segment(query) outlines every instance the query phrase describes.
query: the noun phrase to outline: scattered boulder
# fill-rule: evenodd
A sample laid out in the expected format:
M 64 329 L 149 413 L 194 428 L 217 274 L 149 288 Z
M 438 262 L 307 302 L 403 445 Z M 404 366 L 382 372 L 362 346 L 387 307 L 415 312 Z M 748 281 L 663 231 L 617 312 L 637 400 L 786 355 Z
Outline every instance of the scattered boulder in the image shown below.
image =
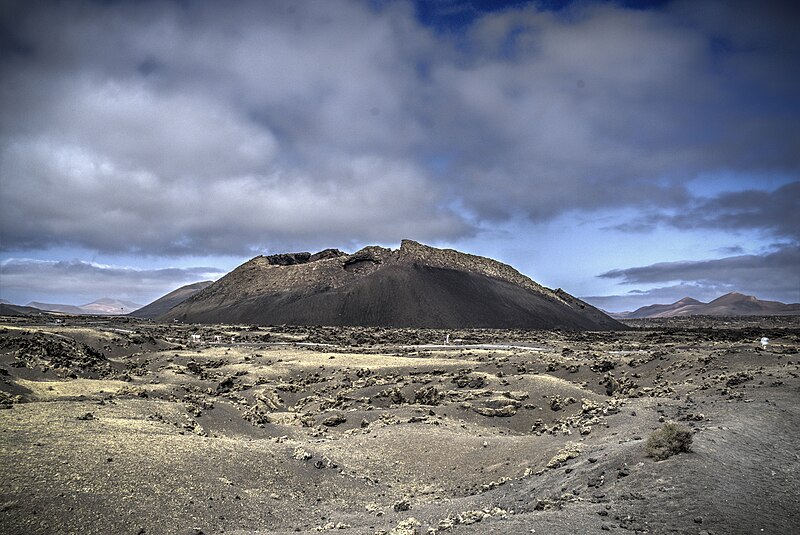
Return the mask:
M 326 418 L 322 421 L 322 425 L 329 427 L 334 427 L 346 422 L 347 418 L 340 414 L 335 414 Z
M 478 389 L 484 387 L 487 383 L 485 376 L 480 374 L 460 374 L 450 380 L 459 388 Z
M 394 511 L 397 512 L 407 511 L 411 509 L 411 507 L 410 503 L 407 499 L 403 499 L 394 503 L 393 508 Z
M 517 408 L 513 404 L 509 404 L 504 406 L 500 408 L 482 407 L 474 407 L 473 409 L 475 412 L 484 416 L 493 417 L 507 417 L 514 416 L 517 412 Z
M 572 459 L 580 456 L 582 449 L 579 444 L 569 443 L 550 460 L 547 464 L 547 468 L 554 469 L 562 466 Z
M 445 394 L 437 389 L 435 386 L 429 386 L 416 391 L 415 394 L 415 403 L 426 405 L 437 405 L 445 399 Z

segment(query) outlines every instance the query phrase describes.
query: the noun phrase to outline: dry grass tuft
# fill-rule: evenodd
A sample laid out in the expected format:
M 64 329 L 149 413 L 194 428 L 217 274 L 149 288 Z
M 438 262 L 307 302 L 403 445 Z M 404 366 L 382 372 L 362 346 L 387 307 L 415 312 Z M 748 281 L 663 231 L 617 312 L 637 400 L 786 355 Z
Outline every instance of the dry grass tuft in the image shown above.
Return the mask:
M 690 429 L 684 426 L 671 422 L 667 422 L 659 429 L 653 432 L 648 439 L 645 447 L 646 455 L 657 461 L 664 460 L 678 453 L 685 452 L 689 452 L 692 441 L 692 433 Z

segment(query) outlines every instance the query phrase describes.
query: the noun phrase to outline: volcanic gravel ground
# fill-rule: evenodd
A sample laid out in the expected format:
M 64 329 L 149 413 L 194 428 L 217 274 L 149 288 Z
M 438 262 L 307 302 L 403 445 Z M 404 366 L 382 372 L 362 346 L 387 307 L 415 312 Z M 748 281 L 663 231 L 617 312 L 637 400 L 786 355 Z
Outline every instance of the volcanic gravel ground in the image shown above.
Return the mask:
M 576 332 L 505 330 L 443 330 L 157 324 L 129 319 L 72 318 L 57 324 L 33 318 L 5 318 L 0 321 L 0 469 L 0 532 L 9 534 L 66 533 L 194 534 L 313 533 L 369 534 L 480 533 L 800 533 L 800 320 L 736 318 L 630 323 L 641 328 L 619 332 Z M 658 462 L 646 456 L 646 440 L 666 422 L 677 422 L 693 431 L 691 449 Z

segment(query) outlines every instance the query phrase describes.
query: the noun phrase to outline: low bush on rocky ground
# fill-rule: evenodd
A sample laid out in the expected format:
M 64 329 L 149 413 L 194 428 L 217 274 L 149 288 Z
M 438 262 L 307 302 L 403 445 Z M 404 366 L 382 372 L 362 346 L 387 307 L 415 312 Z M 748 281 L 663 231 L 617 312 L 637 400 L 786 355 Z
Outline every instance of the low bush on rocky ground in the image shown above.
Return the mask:
M 647 455 L 657 461 L 664 460 L 678 453 L 685 452 L 689 452 L 692 441 L 692 433 L 690 429 L 686 427 L 672 422 L 667 422 L 661 428 L 653 432 L 648 439 L 645 449 Z

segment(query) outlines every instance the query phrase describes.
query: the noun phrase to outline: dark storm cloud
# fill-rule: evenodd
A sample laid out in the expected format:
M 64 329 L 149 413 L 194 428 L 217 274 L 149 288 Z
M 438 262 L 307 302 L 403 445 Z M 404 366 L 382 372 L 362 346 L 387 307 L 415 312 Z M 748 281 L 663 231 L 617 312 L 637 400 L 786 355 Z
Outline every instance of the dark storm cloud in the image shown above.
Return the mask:
M 57 295 L 64 292 L 81 297 L 86 302 L 105 296 L 134 299 L 140 302 L 148 302 L 182 285 L 217 278 L 224 274 L 218 268 L 208 267 L 148 269 L 138 269 L 106 265 L 76 260 L 68 261 L 46 261 L 27 259 L 10 259 L 0 263 L 0 274 L 3 296 L 10 296 L 12 301 L 16 295 L 30 295 L 36 292 L 40 295 Z
M 705 170 L 730 169 L 741 171 L 780 169 L 798 172 L 797 100 L 790 93 L 799 86 L 787 48 L 798 52 L 798 41 L 789 24 L 767 9 L 752 18 L 755 29 L 740 24 L 732 29 L 714 26 L 685 4 L 656 12 L 624 10 L 601 4 L 557 14 L 521 10 L 484 17 L 471 31 L 479 56 L 472 64 L 442 64 L 433 74 L 446 98 L 436 104 L 451 117 L 453 138 L 457 131 L 475 132 L 473 137 L 460 135 L 459 141 L 470 149 L 460 152 L 465 171 L 462 185 L 481 215 L 502 217 L 515 210 L 534 218 L 546 218 L 566 210 L 629 206 L 658 208 L 683 206 L 692 199 L 684 187 L 685 179 Z M 718 16 L 733 20 L 736 6 L 714 4 Z M 717 31 L 729 45 L 723 52 L 714 48 Z M 771 68 L 777 75 L 765 77 Z
M 719 229 L 731 231 L 758 229 L 770 235 L 800 240 L 800 180 L 782 186 L 773 191 L 751 190 L 723 193 L 715 197 L 693 200 L 675 214 L 652 214 L 614 228 L 630 231 L 648 231 L 661 223 L 683 230 L 696 229 Z
M 514 215 L 542 221 L 564 212 L 645 207 L 660 217 L 682 207 L 692 207 L 694 225 L 760 228 L 784 236 L 793 220 L 779 221 L 772 211 L 748 215 L 735 193 L 706 201 L 694 199 L 684 186 L 686 178 L 717 171 L 797 173 L 799 168 L 796 58 L 800 51 L 791 13 L 774 3 L 674 2 L 653 11 L 626 9 L 615 4 L 579 3 L 558 12 L 537 11 L 536 5 L 477 15 L 462 33 L 436 32 L 417 21 L 410 2 L 6 2 L 2 12 L 0 68 L 0 247 L 10 251 L 71 244 L 101 251 L 129 251 L 153 254 L 242 253 L 286 243 L 295 248 L 327 243 L 391 242 L 407 236 L 427 241 L 450 240 L 476 233 L 485 224 Z
M 714 198 L 697 202 L 692 209 L 677 216 L 669 217 L 669 223 L 679 228 L 719 228 L 728 230 L 763 229 L 774 235 L 800 240 L 800 180 L 783 186 L 771 192 L 752 190 L 722 194 Z
M 667 262 L 632 268 L 614 270 L 601 274 L 600 278 L 615 279 L 623 284 L 640 285 L 659 284 L 675 282 L 708 288 L 733 290 L 760 296 L 788 296 L 794 302 L 800 301 L 800 246 L 793 244 L 762 255 L 741 255 L 712 260 L 698 261 Z M 642 295 L 654 290 L 646 290 L 638 293 Z
M 413 97 L 413 59 L 427 38 L 401 6 L 376 15 L 363 4 L 271 2 L 203 3 L 113 3 L 78 2 L 30 5 L 22 2 L 5 14 L 5 30 L 32 52 L 7 56 L 3 62 L 2 205 L 0 241 L 5 249 L 42 248 L 65 243 L 105 251 L 125 251 L 157 254 L 238 253 L 280 242 L 390 241 L 409 235 L 428 240 L 470 234 L 472 226 L 446 206 L 441 186 L 431 181 L 407 150 L 408 143 L 421 138 L 413 116 L 406 113 L 404 101 Z
M 715 252 L 718 252 L 722 254 L 730 255 L 734 255 L 741 254 L 745 253 L 745 249 L 740 246 L 729 246 L 716 249 Z

